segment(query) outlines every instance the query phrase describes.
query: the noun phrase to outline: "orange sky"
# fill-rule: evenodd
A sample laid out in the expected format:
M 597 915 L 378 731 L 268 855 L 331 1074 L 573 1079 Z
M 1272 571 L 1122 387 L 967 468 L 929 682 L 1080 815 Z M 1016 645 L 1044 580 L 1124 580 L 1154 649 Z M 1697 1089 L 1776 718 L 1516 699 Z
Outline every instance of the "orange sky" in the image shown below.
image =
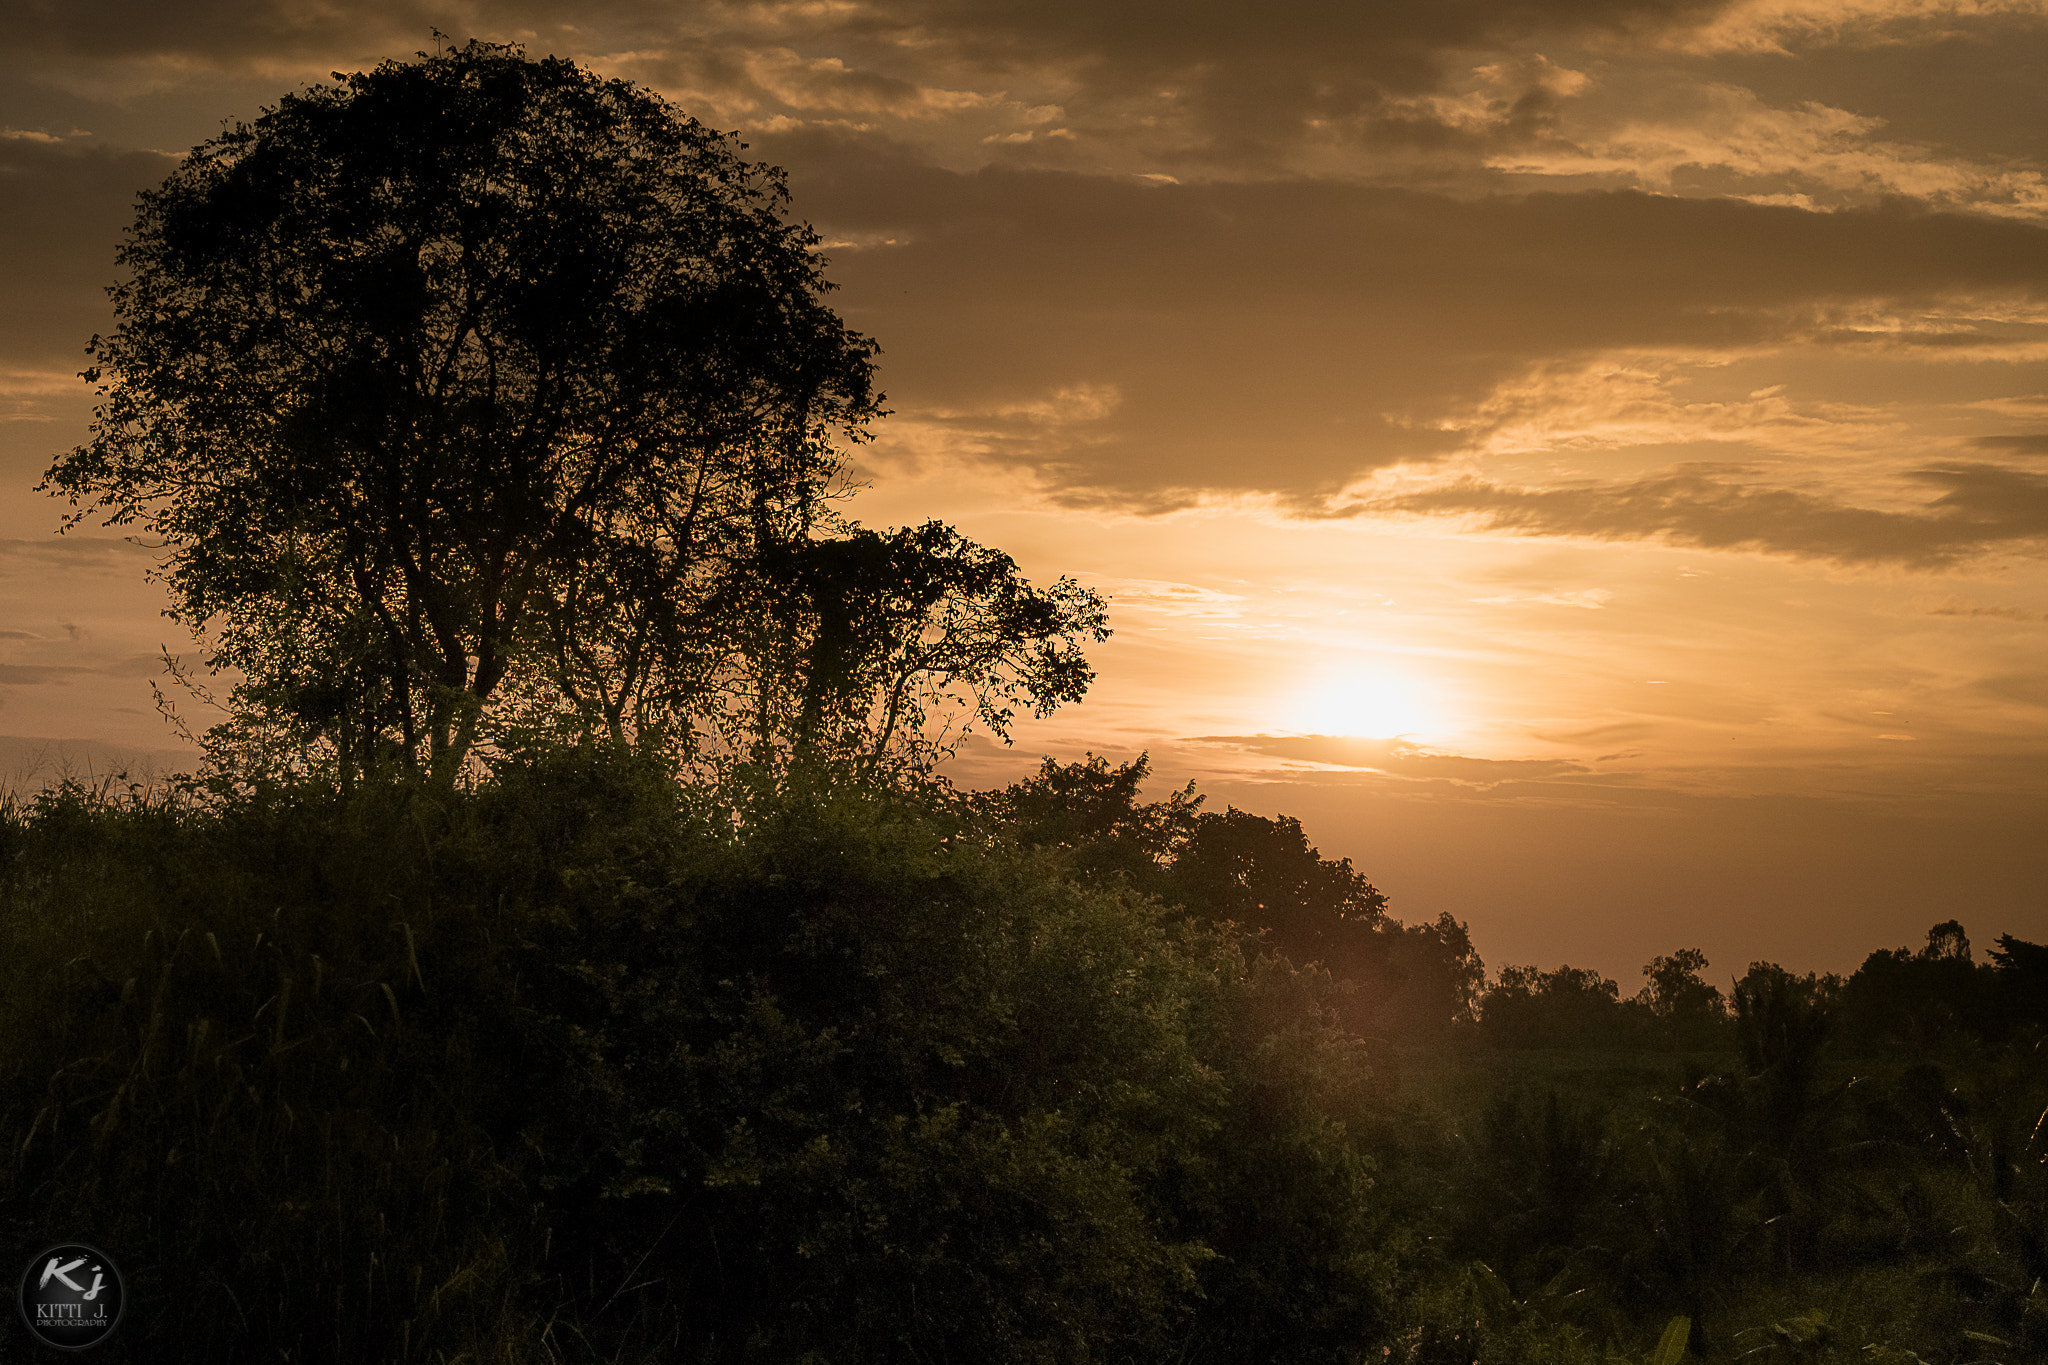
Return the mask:
M 59 509 L 27 490 L 90 419 L 78 370 L 133 197 L 192 145 L 298 84 L 425 47 L 430 31 L 525 42 L 652 85 L 790 170 L 797 209 L 827 238 L 842 313 L 880 341 L 891 416 L 861 455 L 870 487 L 846 510 L 875 526 L 944 517 L 1046 578 L 1068 572 L 1112 594 L 1114 628 L 1089 702 L 960 757 L 962 781 L 998 781 L 1048 753 L 1151 754 L 1162 785 L 1197 778 L 1214 803 L 1299 815 L 1325 852 L 1350 855 L 1412 920 L 1447 910 L 1469 922 L 1488 962 L 1595 965 L 1633 988 L 1650 955 L 1699 945 L 1725 975 L 1758 958 L 1841 971 L 1953 914 L 1977 939 L 2048 936 L 2048 0 L 1480 0 L 1414 5 L 835 0 L 750 4 L 144 4 L 96 0 L 0 23 L 0 730 L 0 770 L 170 747 L 149 690 L 159 644 L 183 645 L 141 578 L 148 552 L 113 540 L 50 537 Z

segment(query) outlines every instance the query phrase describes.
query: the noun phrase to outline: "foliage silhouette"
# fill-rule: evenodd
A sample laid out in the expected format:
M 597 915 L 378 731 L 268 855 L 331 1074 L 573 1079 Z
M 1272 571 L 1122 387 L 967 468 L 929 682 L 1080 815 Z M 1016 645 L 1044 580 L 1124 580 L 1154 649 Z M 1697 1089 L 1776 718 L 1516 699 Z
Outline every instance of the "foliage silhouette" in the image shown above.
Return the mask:
M 235 696 L 250 724 L 282 723 L 327 741 L 343 771 L 364 771 L 390 751 L 410 767 L 449 771 L 475 741 L 484 706 L 508 680 L 534 674 L 591 730 L 662 719 L 704 683 L 702 595 L 767 539 L 801 534 L 815 517 L 835 467 L 829 439 L 854 434 L 873 413 L 871 342 L 846 330 L 825 306 L 813 233 L 786 222 L 782 178 L 646 92 L 557 61 L 475 43 L 305 91 L 201 146 L 142 205 L 121 259 L 132 277 L 112 291 L 120 330 L 93 343 L 103 400 L 93 442 L 56 463 L 45 485 L 162 539 L 172 550 L 163 575 L 193 627 L 221 620 L 207 662 L 244 672 Z
M 1799 978 L 1774 964 L 1754 963 L 1734 992 L 1744 1076 L 1712 1093 L 1749 1155 L 1751 1183 L 1760 1191 L 1776 1259 L 1787 1270 L 1814 1264 L 1831 1202 L 1856 1200 L 1859 1191 L 1841 1176 L 1854 1144 L 1848 1132 L 1848 1083 L 1830 1081 L 1823 1071 L 1823 1048 L 1834 1025 L 1816 978 Z
M 1618 1046 L 1625 1038 L 1626 1019 L 1620 1007 L 1618 984 L 1592 970 L 1564 965 L 1548 974 L 1533 966 L 1505 966 L 1481 1002 L 1482 1028 L 1494 1045 L 1515 1048 L 1537 1048 Z
M 1711 1123 L 1702 1131 L 1676 1130 L 1647 1150 L 1644 1168 L 1637 1180 L 1632 1223 L 1621 1256 L 1623 1272 L 1650 1302 L 1680 1305 L 1690 1323 L 1704 1324 L 1710 1310 L 1721 1306 L 1721 1294 L 1739 1269 L 1758 1229 L 1751 1196 L 1744 1183 L 1741 1162 Z
M 1853 1045 L 1866 1049 L 1902 1045 L 1929 1049 L 1964 1031 L 1982 1033 L 1991 1022 L 1988 1012 L 1999 1004 L 1995 994 L 1981 989 L 1969 942 L 1961 925 L 1952 919 L 1929 928 L 1926 945 L 1916 953 L 1903 948 L 1873 952 L 1844 986 L 1840 1003 L 1845 1037 Z
M 1497 1270 L 1505 1284 L 1526 1292 L 1563 1274 L 1568 1281 L 1587 1259 L 1607 1259 L 1611 1251 L 1597 1245 L 1597 1226 L 1617 1174 L 1613 1143 L 1600 1116 L 1585 1106 L 1566 1101 L 1553 1089 L 1532 1106 L 1523 1096 L 1499 1095 L 1484 1112 L 1467 1156 L 1472 1168 L 1471 1201 L 1461 1220 L 1461 1236 L 1479 1259 Z
M 706 1360 L 1348 1360 L 1385 1330 L 1388 1279 L 1362 1127 L 1375 1092 L 1359 1043 L 1335 1024 L 1328 977 L 1242 956 L 1233 940 L 1128 892 L 1064 879 L 1046 855 L 983 839 L 944 812 L 848 790 L 680 787 L 660 765 L 568 751 L 454 791 L 425 783 L 281 791 L 199 806 L 104 804 L 74 790 L 0 820 L 0 947 L 25 975 L 0 1001 L 0 1231 L 87 1225 L 121 1248 L 136 1291 L 129 1340 L 157 1361 Z
M 1107 758 L 1091 754 L 1084 761 L 1063 764 L 1046 757 L 1037 774 L 975 797 L 979 809 L 1011 838 L 1032 847 L 1059 849 L 1083 876 L 1119 876 L 1143 891 L 1164 895 L 1166 870 L 1192 837 L 1205 797 L 1196 794 L 1193 781 L 1156 802 L 1140 802 L 1140 795 L 1151 768 L 1148 754 L 1112 768 Z
M 1647 982 L 1631 1003 L 1648 1013 L 1651 1029 L 1665 1045 L 1682 1049 L 1708 1049 L 1723 1044 L 1730 1017 L 1727 1003 L 1719 989 L 1706 982 L 1701 974 L 1710 963 L 1702 950 L 1687 948 L 1670 955 L 1659 955 L 1642 969 Z
M 1106 608 L 1100 596 L 1064 577 L 1042 591 L 1022 580 L 1008 555 L 972 543 L 937 521 L 885 534 L 854 528 L 832 538 L 780 542 L 767 548 L 716 601 L 713 613 L 748 623 L 734 665 L 720 675 L 725 745 L 758 764 L 840 762 L 859 780 L 929 770 L 975 723 L 1006 743 L 1017 706 L 1039 715 L 1082 697 L 1093 676 L 1077 642 L 1107 640 Z M 934 710 L 947 711 L 951 724 L 936 732 L 929 723 Z
M 1320 964 L 1344 987 L 1337 1000 L 1340 1017 L 1353 1031 L 1380 1040 L 1441 1047 L 1471 1025 L 1484 970 L 1465 925 L 1444 914 L 1432 923 L 1405 925 L 1388 914 L 1386 897 L 1346 860 L 1325 858 L 1310 842 L 1297 819 L 1267 818 L 1232 808 L 1222 813 L 1206 812 L 1192 782 L 1155 803 L 1138 799 L 1150 762 L 1144 755 L 1120 766 L 1094 755 L 1068 765 L 1047 758 L 1036 775 L 976 798 L 976 807 L 1006 836 L 1038 847 L 1057 848 L 1080 875 L 1118 879 L 1209 923 L 1233 925 L 1265 951 L 1301 965 Z
M 1884 1054 L 1853 1091 L 1829 1038 L 1830 984 L 1759 964 L 1736 989 L 1740 1043 L 1721 1074 L 1675 1084 L 1676 1060 L 1654 1048 L 1440 1051 L 1427 1069 L 1462 1078 L 1450 1113 L 1418 1100 L 1381 1044 L 1350 1033 L 1338 983 L 1136 890 L 1121 871 L 1080 872 L 1070 849 L 1008 840 L 969 805 L 890 801 L 848 788 L 678 785 L 663 766 L 574 750 L 507 766 L 468 791 L 421 783 L 274 790 L 198 805 L 55 794 L 0 821 L 0 949 L 17 969 L 0 1004 L 0 1231 L 26 1239 L 51 1221 L 102 1228 L 133 1268 L 136 1341 L 158 1360 L 570 1360 L 1409 1361 L 1602 1365 L 1651 1357 L 1673 1312 L 1691 1320 L 1690 1358 L 2022 1363 L 2047 1347 L 2042 1048 L 2020 1028 L 1967 1048 Z M 996 802 L 1050 832 L 1063 786 L 1101 798 L 1077 828 L 1125 827 L 1134 843 L 1186 821 L 1192 793 L 1146 820 L 1128 769 L 1090 763 L 1036 778 Z
M 246 770 L 317 755 L 344 780 L 387 767 L 451 778 L 480 740 L 507 746 L 560 737 L 688 752 L 727 721 L 739 679 L 763 697 L 796 688 L 802 741 L 924 758 L 914 724 L 938 691 L 966 688 L 977 720 L 999 732 L 1014 705 L 1045 709 L 1080 696 L 1090 677 L 1075 642 L 1105 636 L 1100 598 L 1068 582 L 1035 592 L 1004 558 L 935 525 L 881 536 L 844 527 L 831 513 L 842 441 L 859 441 L 878 410 L 869 342 L 830 312 L 815 233 L 789 220 L 784 177 L 644 90 L 559 61 L 475 42 L 298 93 L 198 148 L 142 205 L 121 258 L 131 277 L 111 291 L 120 327 L 92 344 L 102 400 L 91 443 L 55 461 L 43 485 L 116 525 L 136 525 L 168 550 L 160 573 L 214 668 L 238 670 L 230 721 L 213 739 Z M 804 630 L 803 682 L 772 676 Z M 847 733 L 878 709 L 877 734 Z

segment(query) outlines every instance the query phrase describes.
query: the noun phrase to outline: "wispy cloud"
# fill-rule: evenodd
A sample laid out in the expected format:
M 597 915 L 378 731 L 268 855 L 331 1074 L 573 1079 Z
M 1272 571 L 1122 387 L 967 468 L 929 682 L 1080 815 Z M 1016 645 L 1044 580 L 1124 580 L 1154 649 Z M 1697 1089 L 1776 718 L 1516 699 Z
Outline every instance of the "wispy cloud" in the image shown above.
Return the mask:
M 1951 597 L 1925 607 L 1927 615 L 1946 617 L 1993 619 L 2032 623 L 2048 621 L 2048 613 L 2006 605 L 1972 603 L 1956 597 Z
M 1487 164 L 1520 175 L 1615 178 L 1660 191 L 1715 192 L 1805 208 L 1875 203 L 1885 196 L 1906 196 L 1933 205 L 2034 219 L 2048 213 L 2048 179 L 2039 167 L 1888 138 L 1884 119 L 1813 100 L 1774 106 L 1752 89 L 1725 82 L 1677 80 L 1651 95 L 1621 102 L 1577 101 L 1555 136 L 1500 150 Z
M 1559 592 L 1532 594 L 1504 594 L 1468 599 L 1475 603 L 1492 605 L 1535 604 L 1564 606 L 1590 610 L 1602 610 L 1615 594 L 1605 589 L 1586 589 L 1570 592 Z
M 808 134 L 777 145 L 797 160 L 800 189 L 834 237 L 895 239 L 902 245 L 835 261 L 862 325 L 885 339 L 884 378 L 893 395 L 921 394 L 891 426 L 934 458 L 988 461 L 1033 472 L 1062 504 L 1161 511 L 1217 498 L 1270 496 L 1288 508 L 1316 512 L 1372 471 L 1464 454 L 1718 441 L 1784 451 L 1868 452 L 1895 438 L 1897 417 L 1879 405 L 1797 395 L 1768 380 L 1748 396 L 1681 386 L 1685 374 L 1760 355 L 1846 351 L 2017 361 L 2048 345 L 2048 232 L 2025 223 L 1891 207 L 1823 213 L 1737 202 L 1608 192 L 1472 199 L 1331 182 L 1141 184 L 1130 178 L 1000 170 L 958 173 Z
M 1194 736 L 1189 743 L 1223 746 L 1287 761 L 1377 771 L 1403 778 L 1446 781 L 1468 786 L 1491 787 L 1504 782 L 1550 780 L 1589 773 L 1587 766 L 1571 760 L 1494 760 L 1444 752 L 1402 741 L 1319 735 Z
M 1736 482 L 1725 473 L 1684 469 L 1633 480 L 1543 488 L 1511 487 L 1472 477 L 1356 504 L 1353 514 L 1467 516 L 1479 529 L 1531 536 L 1560 536 L 1612 541 L 1656 539 L 1699 548 L 1749 551 L 1846 563 L 1938 570 L 1995 548 L 2023 548 L 2034 554 L 2048 538 L 2048 476 L 1987 464 L 1958 464 L 1914 470 L 1912 479 L 1946 490 L 1915 511 L 1894 511 L 1851 505 L 1803 490 Z
M 2005 16 L 2035 17 L 2041 13 L 2040 0 L 1736 0 L 1694 29 L 1669 31 L 1666 42 L 1690 51 L 1786 54 L 1796 48 L 1867 45 L 1898 42 L 1930 29 L 1939 32 L 1965 22 Z
M 1975 448 L 2013 455 L 2048 455 L 2048 433 L 2032 433 L 2028 434 L 1991 435 L 1972 438 L 1969 444 Z

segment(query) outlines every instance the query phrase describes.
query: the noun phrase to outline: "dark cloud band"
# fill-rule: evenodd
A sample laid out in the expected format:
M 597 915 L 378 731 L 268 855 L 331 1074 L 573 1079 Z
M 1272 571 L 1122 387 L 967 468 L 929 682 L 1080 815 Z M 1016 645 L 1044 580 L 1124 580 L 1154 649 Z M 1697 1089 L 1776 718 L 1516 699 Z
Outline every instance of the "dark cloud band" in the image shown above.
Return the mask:
M 1706 549 L 1750 551 L 1855 564 L 1941 569 L 1996 548 L 2023 548 L 2036 553 L 2048 538 L 2048 477 L 1994 465 L 1962 464 L 1918 470 L 1913 478 L 1946 490 L 1919 511 L 1899 512 L 1853 506 L 1801 490 L 1747 486 L 1707 474 L 1683 471 L 1630 481 L 1544 489 L 1516 488 L 1466 478 L 1432 489 L 1361 503 L 1349 509 L 1358 514 L 1461 516 L 1473 518 L 1481 529 L 1522 535 L 1573 537 L 1613 541 L 1656 539 Z

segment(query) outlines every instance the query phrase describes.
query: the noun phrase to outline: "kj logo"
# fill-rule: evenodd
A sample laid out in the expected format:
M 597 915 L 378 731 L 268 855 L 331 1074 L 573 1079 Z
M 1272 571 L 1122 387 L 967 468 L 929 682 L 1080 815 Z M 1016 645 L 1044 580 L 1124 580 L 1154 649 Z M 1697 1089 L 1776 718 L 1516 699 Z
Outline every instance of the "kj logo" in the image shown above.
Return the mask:
M 122 1313 L 124 1298 L 123 1283 L 110 1257 L 85 1244 L 63 1244 L 49 1248 L 33 1259 L 22 1276 L 18 1299 L 22 1316 L 32 1334 L 39 1340 L 58 1349 L 80 1350 L 101 1342 L 114 1330 Z

